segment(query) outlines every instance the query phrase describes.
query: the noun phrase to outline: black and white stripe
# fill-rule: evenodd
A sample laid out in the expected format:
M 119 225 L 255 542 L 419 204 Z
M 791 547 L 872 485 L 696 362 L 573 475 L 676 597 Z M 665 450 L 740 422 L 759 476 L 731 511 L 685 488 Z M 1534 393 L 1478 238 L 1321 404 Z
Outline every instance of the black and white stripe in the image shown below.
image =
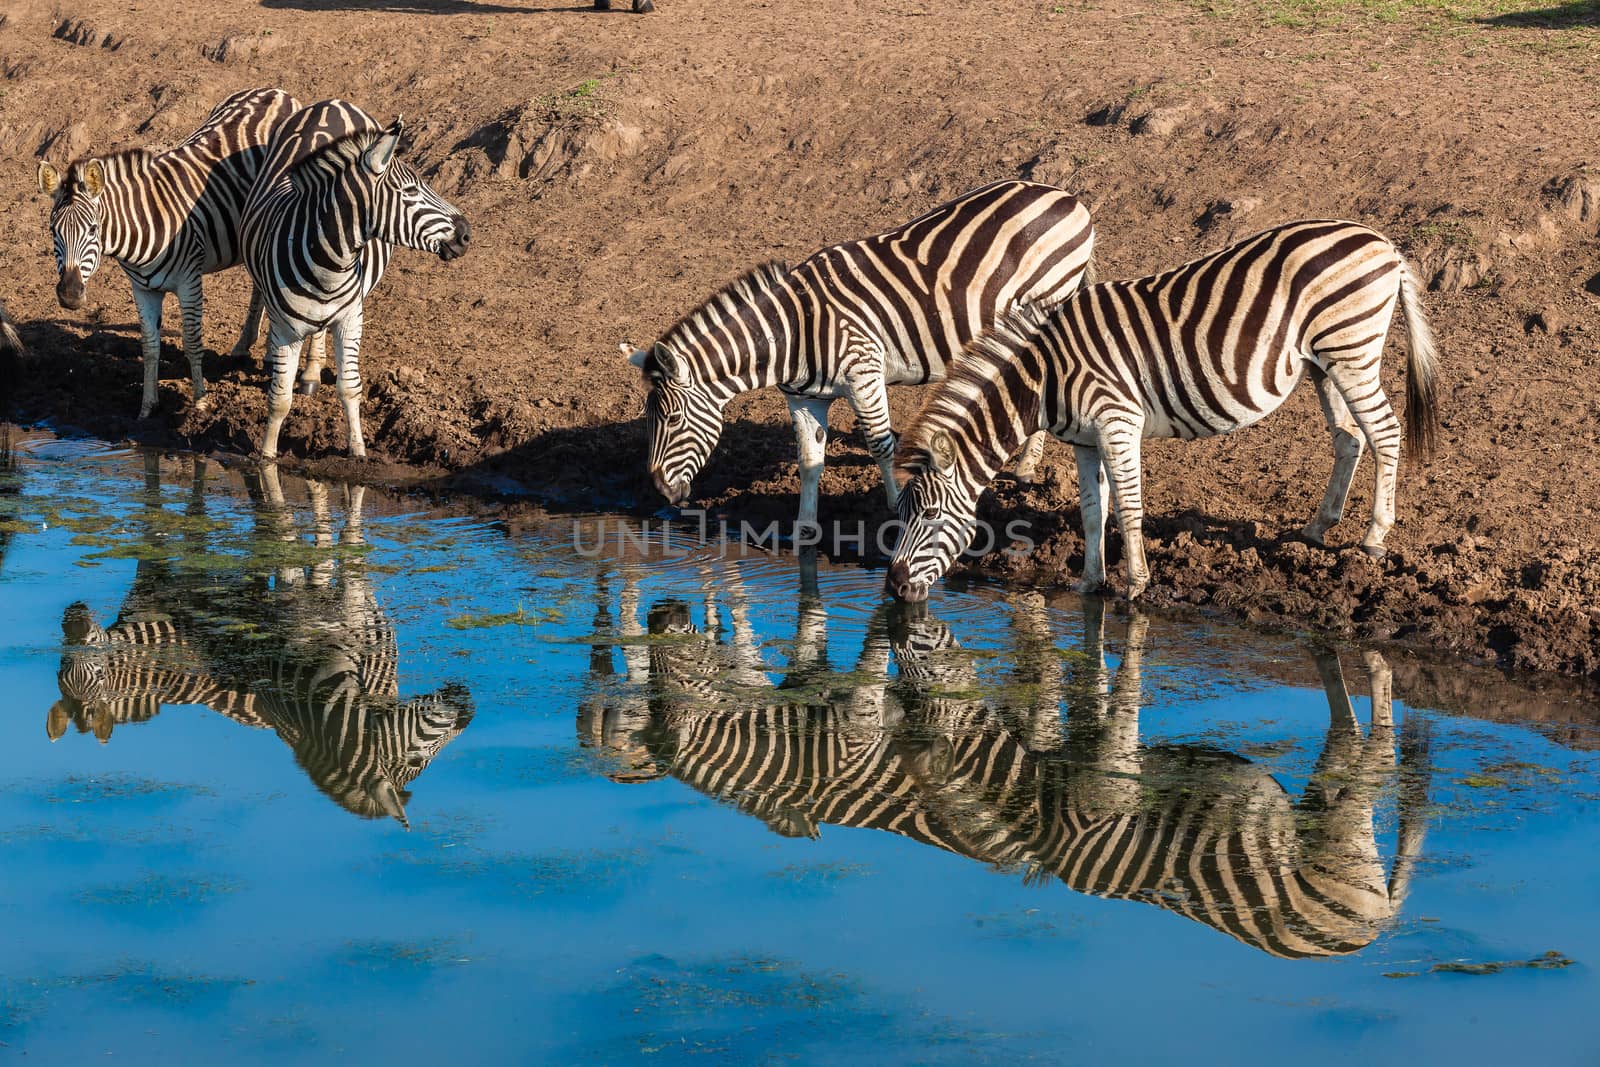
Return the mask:
M 261 88 L 236 92 L 217 106 L 198 130 L 175 148 L 159 153 L 139 149 L 57 165 L 41 161 L 38 170 L 39 190 L 53 197 L 50 225 L 58 271 L 57 299 L 65 309 L 81 308 L 87 283 L 104 258 L 117 260 L 129 277 L 140 320 L 144 370 L 140 417 L 149 417 L 157 402 L 161 311 L 165 293 L 176 293 L 181 311 L 184 352 L 191 366 L 195 404 L 203 403 L 205 391 L 202 369 L 203 276 L 238 265 L 243 260 L 240 225 L 246 198 L 260 170 L 273 129 L 299 106 L 295 99 L 278 89 Z M 246 356 L 261 324 L 260 293 L 254 292 L 233 356 Z
M 147 722 L 158 714 L 162 706 L 203 705 L 245 726 L 266 727 L 253 697 L 218 682 L 205 669 L 201 655 L 170 617 L 142 615 L 117 621 L 109 630 L 98 625 L 82 601 L 68 607 L 61 621 L 65 645 L 58 675 L 60 697 L 47 714 L 47 733 L 52 741 L 59 740 L 71 725 L 80 733 L 92 732 L 101 743 L 109 741 L 115 726 Z
M 268 318 L 269 413 L 261 451 L 266 458 L 277 455 L 279 434 L 291 404 L 291 392 L 304 338 L 325 328 L 332 330 L 339 387 L 347 422 L 349 449 L 354 456 L 366 455 L 360 419 L 361 384 L 359 358 L 364 299 L 381 280 L 394 244 L 430 252 L 448 261 L 465 252 L 471 229 L 461 212 L 438 196 L 397 153 L 403 126 L 398 118 L 386 129 L 353 104 L 330 99 L 307 107 L 284 120 L 274 135 L 261 174 L 246 203 L 243 227 L 247 266 L 265 302 Z M 314 385 L 322 368 L 314 358 L 302 382 Z
M 1415 274 L 1386 238 L 1359 223 L 1310 220 L 1280 226 L 1169 272 L 1131 281 L 1094 284 L 1049 311 L 1029 307 L 1005 318 L 970 346 L 906 433 L 896 464 L 911 477 L 900 504 L 904 530 L 889 573 L 888 588 L 903 599 L 922 599 L 973 537 L 977 497 L 1025 435 L 1044 429 L 1075 447 L 1087 544 L 1083 589 L 1104 585 L 1105 478 L 1107 474 L 1127 557 L 1129 598 L 1138 596 L 1150 579 L 1142 542 L 1141 439 L 1152 437 L 1197 438 L 1248 426 L 1276 409 L 1307 375 L 1314 381 L 1333 440 L 1335 465 L 1323 500 L 1303 534 L 1317 544 L 1340 518 L 1364 443 L 1374 450 L 1376 482 L 1372 518 L 1361 547 L 1379 557 L 1393 518 L 1402 431 L 1380 382 L 1381 358 L 1395 304 L 1401 307 L 1408 343 L 1406 427 L 1414 445 L 1426 457 L 1435 435 L 1435 343 L 1422 311 Z
M 1086 621 L 1084 652 L 1066 679 L 1042 601 L 1027 598 L 1012 611 L 1014 673 L 998 691 L 984 684 L 947 626 L 908 605 L 884 606 L 875 617 L 848 685 L 754 690 L 707 683 L 724 673 L 734 649 L 713 639 L 693 640 L 681 604 L 663 604 L 652 612 L 650 714 L 631 737 L 605 737 L 630 764 L 626 781 L 641 781 L 644 752 L 656 778 L 667 774 L 750 815 L 785 837 L 816 837 L 824 824 L 889 831 L 1039 882 L 1058 880 L 1076 892 L 1137 901 L 1186 916 L 1265 953 L 1290 959 L 1347 954 L 1369 945 L 1398 915 L 1425 829 L 1427 767 L 1420 719 L 1397 753 L 1388 667 L 1376 653 L 1366 657 L 1373 697 L 1370 729 L 1363 735 L 1335 657 L 1317 657 L 1330 709 L 1330 727 L 1305 794 L 1293 800 L 1264 765 L 1203 745 L 1141 743 L 1138 730 L 1147 619 L 1134 613 L 1115 673 L 1106 668 L 1101 616 L 1093 606 Z M 1374 832 L 1378 800 L 1399 779 L 1400 845 L 1387 877 Z M 898 681 L 888 676 L 886 649 L 899 667 Z
M 892 231 L 823 249 L 793 269 L 771 263 L 735 281 L 673 327 L 649 350 L 624 350 L 650 383 L 647 411 L 650 472 L 659 490 L 672 503 L 682 503 L 720 437 L 724 407 L 736 394 L 776 386 L 787 399 L 799 450 L 800 522 L 815 522 L 830 406 L 839 397 L 849 401 L 882 472 L 891 507 L 898 491 L 891 471 L 896 439 L 890 423 L 886 386 L 937 381 L 965 344 L 1021 301 L 1052 304 L 1076 289 L 1089 272 L 1094 232 L 1085 206 L 1064 190 L 1028 182 L 1004 181 L 972 191 Z M 1043 438 L 1022 456 L 1018 477 L 1030 478 Z
M 58 680 L 62 698 L 50 711 L 46 725 L 53 740 L 73 725 L 106 741 L 115 725 L 148 721 L 164 706 L 200 704 L 248 726 L 270 728 L 295 754 L 296 761 L 318 789 L 351 813 L 370 818 L 391 817 L 407 826 L 408 786 L 471 721 L 473 710 L 469 692 L 454 683 L 410 700 L 399 699 L 399 652 L 393 623 L 377 599 L 357 554 L 339 554 L 336 545 L 361 545 L 362 487 L 351 487 L 344 529 L 336 542 L 326 486 L 307 481 L 315 544 L 329 551 L 310 563 L 292 563 L 262 571 L 185 582 L 159 561 L 142 560 L 119 621 L 108 630 L 98 627 L 82 604 L 72 606 L 62 621 L 67 643 Z M 274 467 L 247 476 L 260 540 L 301 542 Z M 197 479 L 195 501 L 203 506 L 205 495 Z

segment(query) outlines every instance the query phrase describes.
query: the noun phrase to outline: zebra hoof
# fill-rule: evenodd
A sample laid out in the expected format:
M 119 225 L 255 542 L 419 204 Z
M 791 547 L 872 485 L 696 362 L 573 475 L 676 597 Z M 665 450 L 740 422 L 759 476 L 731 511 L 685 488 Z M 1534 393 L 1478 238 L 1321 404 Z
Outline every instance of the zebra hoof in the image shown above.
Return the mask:
M 1141 596 L 1148 586 L 1148 578 L 1130 583 L 1126 596 L 1126 600 L 1130 603 L 1137 600 Z
M 314 380 L 300 380 L 297 384 L 296 391 L 299 395 L 306 396 L 313 395 L 316 391 L 319 383 Z
M 593 7 L 596 10 L 603 11 L 607 11 L 611 9 L 611 5 L 610 0 L 594 0 Z
M 1360 547 L 1361 551 L 1374 560 L 1381 560 L 1386 557 L 1387 551 L 1385 547 L 1381 545 L 1374 545 L 1362 544 Z
M 654 5 L 652 0 L 633 0 L 632 9 L 634 13 L 650 13 L 654 11 Z
M 1103 592 L 1105 588 L 1105 584 L 1103 580 L 1095 582 L 1084 579 L 1074 583 L 1072 587 L 1073 591 L 1083 595 L 1097 595 Z

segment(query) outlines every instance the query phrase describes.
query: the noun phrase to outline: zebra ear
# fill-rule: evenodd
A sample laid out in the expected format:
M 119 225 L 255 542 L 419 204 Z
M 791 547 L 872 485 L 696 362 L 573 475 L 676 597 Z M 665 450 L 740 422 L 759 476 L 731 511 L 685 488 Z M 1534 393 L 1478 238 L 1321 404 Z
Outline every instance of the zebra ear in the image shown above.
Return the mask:
M 362 153 L 362 164 L 369 173 L 379 178 L 385 174 L 393 161 L 403 129 L 403 122 L 398 118 Z
M 93 735 L 102 744 L 108 743 L 112 735 L 115 724 L 109 707 L 104 704 L 97 704 L 91 708 L 91 722 Z
M 47 717 L 47 735 L 52 743 L 59 740 L 66 732 L 71 720 L 71 714 L 65 700 L 58 700 L 50 708 Z
M 685 364 L 661 342 L 656 342 L 651 349 L 645 366 L 647 375 L 651 374 L 651 367 L 657 372 L 652 376 L 678 381 L 686 380 L 688 376 Z
M 47 161 L 41 160 L 37 172 L 37 181 L 38 191 L 46 195 L 54 196 L 60 186 L 61 176 L 57 168 Z
M 940 430 L 932 434 L 929 440 L 929 452 L 934 470 L 940 473 L 946 473 L 954 466 L 955 458 L 955 448 L 952 440 L 946 431 Z
M 85 190 L 90 197 L 98 197 L 103 191 L 105 184 L 104 168 L 102 162 L 97 159 L 91 159 L 82 165 L 82 181 Z

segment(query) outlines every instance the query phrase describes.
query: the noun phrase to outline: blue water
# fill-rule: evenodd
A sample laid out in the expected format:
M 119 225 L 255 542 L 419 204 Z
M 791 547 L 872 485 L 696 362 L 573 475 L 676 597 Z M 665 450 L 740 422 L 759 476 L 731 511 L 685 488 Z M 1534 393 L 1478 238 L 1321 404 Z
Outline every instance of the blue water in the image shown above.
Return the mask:
M 0 1057 L 29 1063 L 538 1062 L 566 1063 L 1483 1062 L 1595 1063 L 1600 1057 L 1600 921 L 1599 716 L 1577 707 L 1565 729 L 1430 708 L 1382 658 L 1181 621 L 997 588 L 938 589 L 925 616 L 882 603 L 881 574 L 758 552 L 627 541 L 625 519 L 520 515 L 513 526 L 461 507 L 25 434 L 12 438 L 0 490 L 0 906 Z M 1338 716 L 1346 690 L 1360 728 Z

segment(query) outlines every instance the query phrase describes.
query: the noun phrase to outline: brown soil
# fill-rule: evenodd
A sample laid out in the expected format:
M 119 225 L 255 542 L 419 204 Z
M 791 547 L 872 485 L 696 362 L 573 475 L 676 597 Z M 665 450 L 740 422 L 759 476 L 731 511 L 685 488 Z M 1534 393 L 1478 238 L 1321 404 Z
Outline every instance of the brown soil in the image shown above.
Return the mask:
M 0 221 L 0 289 L 33 351 L 1 379 L 21 415 L 93 434 L 249 452 L 265 417 L 259 364 L 211 360 L 212 408 L 191 412 L 180 358 L 167 365 L 157 419 L 137 428 L 137 330 L 125 280 L 109 267 L 91 283 L 88 312 L 68 317 L 55 305 L 46 202 L 32 195 L 34 160 L 181 139 L 228 91 L 277 84 L 308 100 L 337 94 L 410 123 L 410 155 L 475 221 L 474 252 L 451 266 L 403 252 L 369 305 L 364 347 L 369 479 L 431 477 L 481 489 L 521 489 L 558 502 L 656 506 L 642 471 L 641 387 L 615 345 L 648 339 L 748 265 L 885 228 L 983 181 L 1019 174 L 1080 190 L 1094 210 L 1105 276 L 1148 274 L 1280 220 L 1338 215 L 1375 224 L 1407 249 L 1436 287 L 1426 302 L 1443 348 L 1443 448 L 1431 465 L 1405 464 L 1389 559 L 1305 547 L 1293 537 L 1320 497 L 1332 457 L 1309 391 L 1259 426 L 1216 442 L 1151 445 L 1146 469 L 1154 602 L 1347 635 L 1404 641 L 1508 666 L 1600 677 L 1597 343 L 1600 169 L 1585 170 L 1600 136 L 1591 66 L 1600 35 L 1594 4 L 1494 20 L 1404 13 L 1391 22 L 1327 3 L 1310 25 L 1287 25 L 1268 0 L 1225 9 L 1147 0 L 1000 4 L 812 0 L 805 4 L 662 0 L 654 16 L 488 0 L 229 0 L 173 6 L 148 0 L 14 0 L 0 17 L 0 186 L 12 200 Z M 793 446 L 777 396 L 738 401 L 719 452 L 696 486 L 701 502 L 741 519 L 793 517 Z M 977 569 L 1037 582 L 1069 582 L 1081 560 L 1070 457 L 1059 449 L 1041 487 L 999 486 L 986 506 L 995 518 L 1029 517 L 1043 550 L 1021 561 L 993 555 Z M 876 470 L 852 433 L 831 444 L 823 518 L 883 520 Z M 332 391 L 296 402 L 284 446 L 298 456 L 337 456 L 344 434 Z M 225 352 L 242 315 L 246 278 L 236 271 L 208 283 L 208 343 Z M 1337 538 L 1358 541 L 1369 487 L 1364 473 Z M 910 390 L 895 399 L 901 424 L 918 402 Z

